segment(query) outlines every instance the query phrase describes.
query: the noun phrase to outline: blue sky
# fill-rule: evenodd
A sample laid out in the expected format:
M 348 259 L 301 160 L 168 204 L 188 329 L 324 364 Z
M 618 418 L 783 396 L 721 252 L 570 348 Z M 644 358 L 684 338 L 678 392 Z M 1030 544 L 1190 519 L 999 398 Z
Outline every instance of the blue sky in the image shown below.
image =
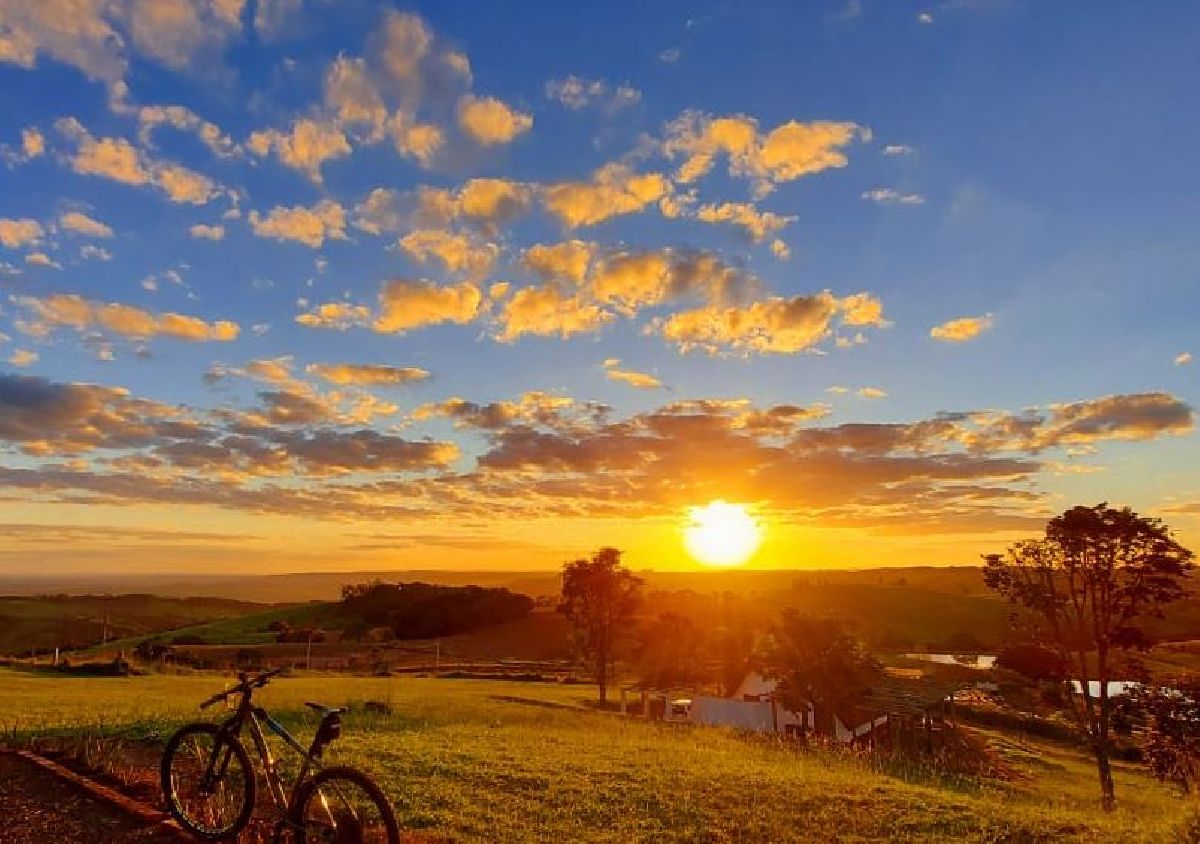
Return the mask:
M 747 504 L 767 530 L 755 565 L 799 567 L 971 561 L 1072 503 L 1111 500 L 1164 516 L 1187 537 L 1197 536 L 1194 322 L 1198 310 L 1199 115 L 1191 105 L 1200 68 L 1200 10 L 1193 3 L 1113 4 L 962 0 L 919 2 L 504 4 L 230 0 L 86 3 L 68 17 L 57 0 L 14 0 L 0 10 L 0 490 L 10 503 L 4 568 L 227 568 L 230 546 L 249 568 L 552 565 L 601 541 L 620 543 L 640 565 L 688 566 L 678 533 L 689 508 L 719 497 Z

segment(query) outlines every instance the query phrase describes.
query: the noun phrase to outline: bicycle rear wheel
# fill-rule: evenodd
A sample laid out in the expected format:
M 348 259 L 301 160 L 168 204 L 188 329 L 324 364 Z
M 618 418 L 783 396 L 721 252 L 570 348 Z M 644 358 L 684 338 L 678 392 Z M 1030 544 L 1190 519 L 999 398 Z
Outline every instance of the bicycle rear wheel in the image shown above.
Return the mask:
M 376 783 L 363 773 L 353 768 L 338 766 L 321 770 L 301 787 L 291 811 L 295 844 L 400 844 L 399 830 L 390 802 Z
M 250 758 L 240 741 L 213 724 L 198 723 L 183 727 L 168 740 L 161 763 L 161 782 L 168 811 L 183 827 L 197 837 L 213 841 L 231 838 L 248 824 L 255 805 L 256 782 Z

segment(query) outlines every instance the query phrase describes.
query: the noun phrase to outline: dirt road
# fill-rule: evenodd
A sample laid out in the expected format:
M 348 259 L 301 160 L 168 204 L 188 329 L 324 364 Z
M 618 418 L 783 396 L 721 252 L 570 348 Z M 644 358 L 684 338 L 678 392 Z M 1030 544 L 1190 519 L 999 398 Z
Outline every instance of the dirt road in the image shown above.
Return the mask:
M 12 754 L 0 754 L 0 842 L 8 844 L 102 844 L 179 844 L 180 838 L 169 830 L 149 828 L 109 805 L 60 780 L 27 760 Z

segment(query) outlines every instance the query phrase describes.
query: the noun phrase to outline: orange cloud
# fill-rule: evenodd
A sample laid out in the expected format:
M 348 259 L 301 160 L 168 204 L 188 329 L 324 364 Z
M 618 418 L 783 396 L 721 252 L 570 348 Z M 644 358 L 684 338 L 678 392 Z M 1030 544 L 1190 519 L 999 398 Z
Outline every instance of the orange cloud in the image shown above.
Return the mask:
M 529 115 L 518 112 L 496 98 L 467 95 L 459 100 L 457 115 L 460 128 L 477 143 L 484 146 L 507 144 L 533 127 L 533 118 Z
M 15 301 L 29 311 L 29 317 L 20 323 L 22 330 L 34 336 L 42 336 L 57 327 L 70 327 L 79 330 L 100 329 L 132 339 L 147 339 L 159 336 L 191 341 L 230 341 L 238 337 L 239 327 L 235 322 L 222 320 L 208 322 L 199 318 L 170 312 L 155 313 L 133 306 L 116 303 L 95 302 L 74 294 L 54 294 L 40 298 L 31 296 L 18 297 Z
M 966 317 L 949 320 L 930 329 L 930 337 L 941 341 L 958 343 L 967 341 L 975 338 L 992 326 L 992 316 L 988 315 L 976 317 Z
M 483 299 L 482 294 L 475 284 L 467 282 L 455 285 L 440 286 L 428 281 L 395 279 L 384 283 L 379 294 L 380 310 L 372 325 L 375 330 L 382 333 L 401 333 L 417 328 L 448 322 L 460 324 L 471 322 L 478 315 Z

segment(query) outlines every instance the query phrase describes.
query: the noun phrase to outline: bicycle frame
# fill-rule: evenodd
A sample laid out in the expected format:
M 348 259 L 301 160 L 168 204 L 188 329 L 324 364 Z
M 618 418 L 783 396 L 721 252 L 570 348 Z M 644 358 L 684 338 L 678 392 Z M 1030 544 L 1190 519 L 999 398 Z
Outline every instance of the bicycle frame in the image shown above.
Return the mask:
M 236 737 L 240 736 L 244 726 L 249 723 L 249 732 L 265 776 L 273 804 L 286 817 L 301 787 L 311 772 L 322 768 L 316 737 L 307 749 L 261 706 L 251 704 L 247 694 L 240 702 L 236 713 L 221 726 L 222 731 Z M 303 758 L 302 766 L 289 795 L 278 772 L 263 730 L 263 724 L 292 750 Z

